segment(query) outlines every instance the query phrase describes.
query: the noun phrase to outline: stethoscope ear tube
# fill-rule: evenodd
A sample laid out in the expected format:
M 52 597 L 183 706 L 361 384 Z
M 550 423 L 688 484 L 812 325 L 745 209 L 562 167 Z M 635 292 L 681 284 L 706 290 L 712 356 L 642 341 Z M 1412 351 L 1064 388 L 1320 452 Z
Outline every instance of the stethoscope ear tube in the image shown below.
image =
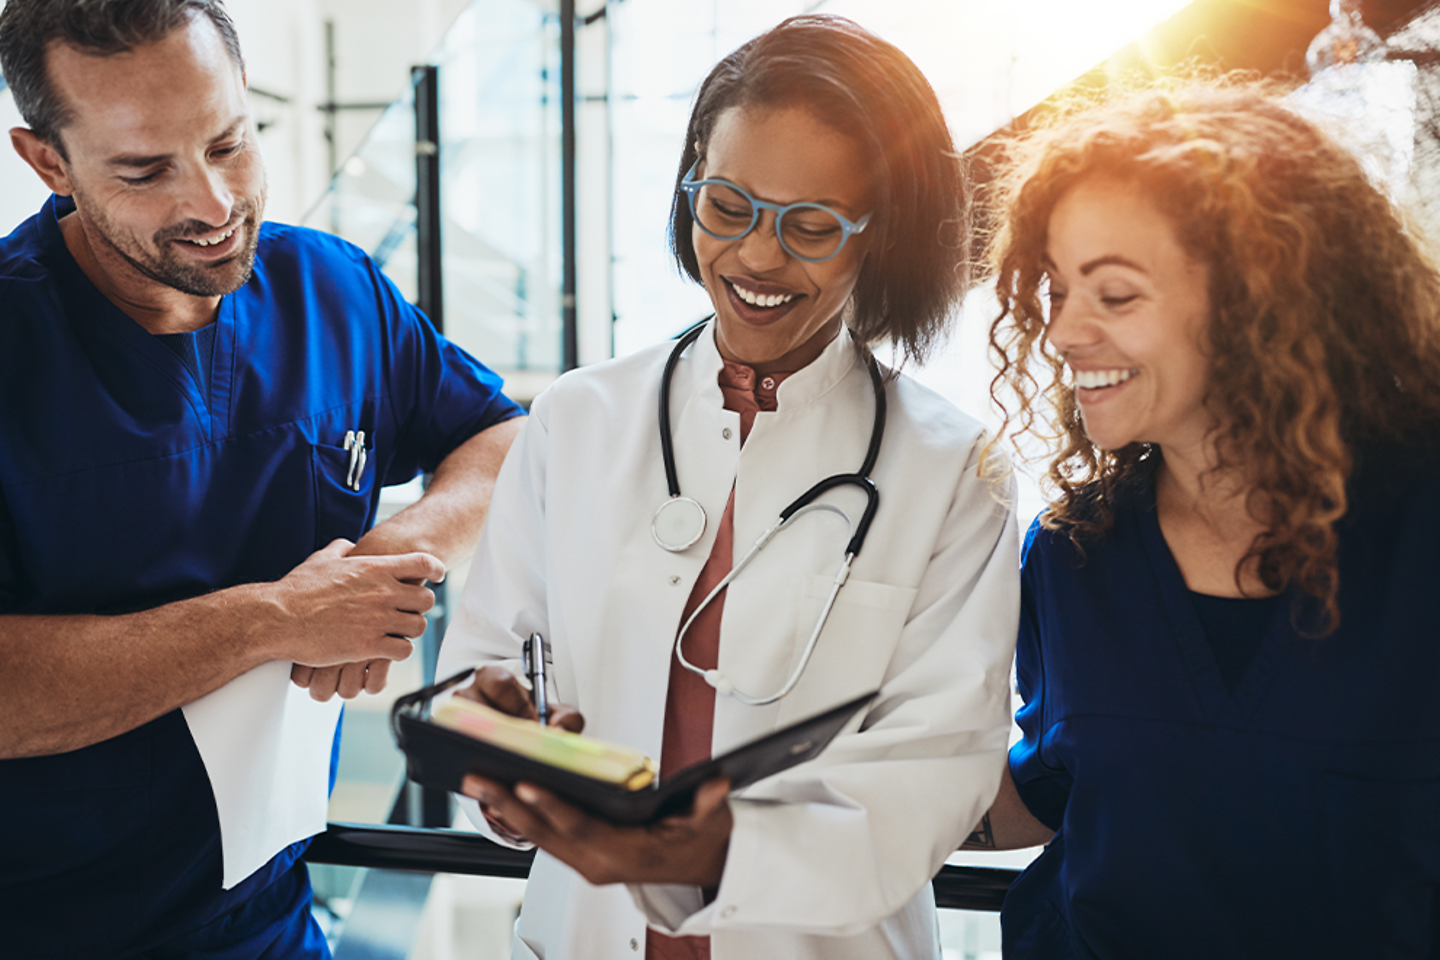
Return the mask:
M 685 349 L 699 338 L 711 318 L 707 318 L 694 326 L 681 335 L 666 362 L 662 375 L 662 385 L 659 395 L 659 431 L 668 492 L 671 498 L 680 497 L 680 488 L 673 450 L 673 441 L 670 423 L 669 388 L 675 367 Z
M 855 531 L 846 549 L 847 554 L 852 557 L 858 554 L 868 532 L 870 526 L 878 510 L 879 498 L 878 490 L 872 480 L 868 476 L 859 478 L 866 493 L 867 503 Z
M 859 486 L 866 494 L 867 504 L 846 548 L 846 554 L 857 555 L 862 546 L 871 523 L 878 509 L 879 501 L 878 489 L 869 477 L 858 473 L 833 475 L 816 483 L 781 512 L 780 518 L 783 523 L 805 506 L 811 504 L 826 492 L 838 486 L 849 485 Z

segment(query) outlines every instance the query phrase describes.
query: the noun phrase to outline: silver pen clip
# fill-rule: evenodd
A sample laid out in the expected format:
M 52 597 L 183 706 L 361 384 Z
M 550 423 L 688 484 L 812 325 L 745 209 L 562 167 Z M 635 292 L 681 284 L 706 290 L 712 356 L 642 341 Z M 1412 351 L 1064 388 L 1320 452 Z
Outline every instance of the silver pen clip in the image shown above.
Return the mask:
M 358 492 L 361 488 L 361 482 L 368 457 L 365 447 L 365 431 L 347 431 L 345 437 L 344 448 L 350 455 L 346 483 L 347 487 Z

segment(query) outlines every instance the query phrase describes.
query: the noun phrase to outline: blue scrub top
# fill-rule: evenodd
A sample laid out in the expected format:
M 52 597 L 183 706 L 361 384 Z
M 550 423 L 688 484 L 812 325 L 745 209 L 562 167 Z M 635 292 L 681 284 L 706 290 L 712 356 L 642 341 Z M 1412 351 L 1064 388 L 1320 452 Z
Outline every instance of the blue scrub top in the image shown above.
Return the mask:
M 439 335 L 360 250 L 336 238 L 301 228 L 264 224 L 251 281 L 220 302 L 208 385 L 172 350 L 117 309 L 87 280 L 66 249 L 57 223 L 74 202 L 56 197 L 0 244 L 0 614 L 111 614 L 143 609 L 242 583 L 276 580 L 335 537 L 357 540 L 375 520 L 381 485 L 405 482 L 483 429 L 519 413 L 492 372 Z M 305 844 L 294 845 L 233 891 L 221 892 L 218 822 L 206 774 L 179 710 L 114 739 L 63 755 L 0 762 L 0 952 L 22 957 L 123 957 L 193 929 L 254 896 L 295 862 Z M 357 491 L 347 487 L 346 432 L 364 430 L 369 459 Z
M 1076 548 L 1065 534 L 1034 528 L 1024 566 L 1017 671 L 1024 707 L 1017 716 L 1025 737 L 1011 749 L 1010 766 L 1020 794 L 1034 816 L 1059 832 L 1011 889 L 1002 911 L 1006 955 L 1019 958 L 1432 957 L 1440 947 L 1440 635 L 1433 610 L 1440 579 L 1440 444 L 1362 449 L 1346 515 L 1339 524 L 1340 628 L 1323 640 L 1301 637 L 1291 616 L 1314 614 L 1311 604 L 1280 603 L 1254 658 L 1232 692 L 1227 688 L 1185 585 L 1159 528 L 1149 479 L 1116 497 L 1113 530 Z

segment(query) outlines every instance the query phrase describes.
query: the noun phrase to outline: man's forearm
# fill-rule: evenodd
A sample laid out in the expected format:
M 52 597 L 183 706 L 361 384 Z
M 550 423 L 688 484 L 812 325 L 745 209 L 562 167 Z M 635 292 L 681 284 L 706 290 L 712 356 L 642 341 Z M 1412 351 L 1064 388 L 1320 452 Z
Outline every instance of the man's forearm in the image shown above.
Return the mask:
M 246 625 L 254 620 L 248 609 L 256 600 L 240 588 L 132 614 L 117 616 L 0 616 L 0 758 L 46 755 L 74 750 L 124 733 L 198 698 L 269 659 L 262 645 L 246 634 Z
M 404 659 L 412 650 L 407 638 L 420 635 L 434 595 L 418 582 L 443 576 L 443 568 L 436 558 L 418 554 L 379 558 L 346 556 L 352 545 L 340 540 L 315 553 L 278 582 L 238 586 L 145 611 L 118 616 L 0 616 L 0 759 L 68 752 L 124 733 L 198 698 L 262 663 L 278 660 L 327 665 L 366 659 Z
M 495 481 L 506 454 L 524 422 L 524 417 L 516 417 L 490 427 L 471 438 L 451 452 L 438 466 L 421 499 L 375 527 L 357 543 L 354 552 L 358 555 L 385 555 L 419 550 L 438 557 L 448 568 L 465 559 L 473 550 L 488 511 Z

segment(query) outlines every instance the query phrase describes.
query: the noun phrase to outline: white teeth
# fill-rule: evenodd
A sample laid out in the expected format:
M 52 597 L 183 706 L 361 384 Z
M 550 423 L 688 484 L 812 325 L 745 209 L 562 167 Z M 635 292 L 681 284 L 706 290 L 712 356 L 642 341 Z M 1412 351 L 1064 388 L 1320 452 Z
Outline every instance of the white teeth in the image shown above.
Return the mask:
M 232 227 L 222 235 L 213 239 L 191 238 L 187 241 L 200 246 L 208 246 L 218 244 L 228 239 L 234 232 L 238 224 L 234 227 Z
M 751 305 L 766 308 L 774 307 L 789 302 L 794 298 L 794 294 L 760 294 L 754 293 L 732 283 L 731 287 L 743 301 Z
M 1116 385 L 1129 379 L 1139 372 L 1135 369 L 1118 368 L 1106 370 L 1073 370 L 1075 383 L 1077 387 L 1088 389 L 1094 389 Z

